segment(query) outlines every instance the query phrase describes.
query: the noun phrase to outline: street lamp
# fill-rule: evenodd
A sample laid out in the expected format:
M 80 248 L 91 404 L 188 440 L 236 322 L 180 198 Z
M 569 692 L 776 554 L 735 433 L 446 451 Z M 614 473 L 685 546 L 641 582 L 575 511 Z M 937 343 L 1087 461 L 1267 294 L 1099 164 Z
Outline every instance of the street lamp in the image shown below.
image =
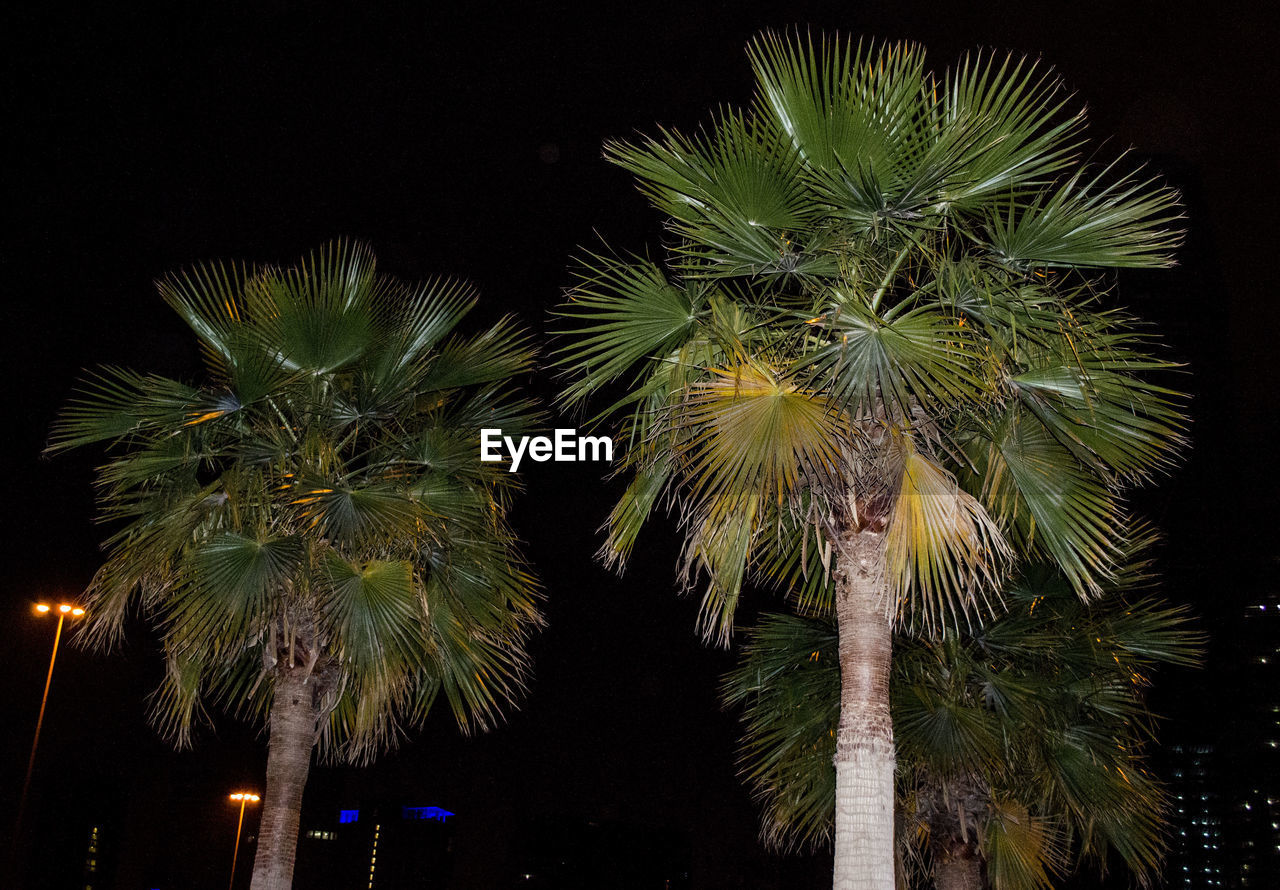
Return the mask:
M 78 618 L 86 614 L 83 608 L 71 604 L 63 603 L 54 606 L 44 603 L 40 603 L 35 606 L 36 613 L 43 615 L 55 611 L 58 617 L 52 652 L 42 698 L 40 709 L 21 795 L 15 829 L 14 839 L 15 849 L 20 840 L 20 835 L 39 739 L 44 717 L 63 624 L 67 617 Z
M 240 806 L 238 823 L 229 884 L 229 890 L 234 886 L 234 878 L 245 808 L 249 802 L 257 803 L 260 799 L 259 795 L 247 792 L 237 792 L 230 795 L 229 799 L 234 802 L 239 802 Z

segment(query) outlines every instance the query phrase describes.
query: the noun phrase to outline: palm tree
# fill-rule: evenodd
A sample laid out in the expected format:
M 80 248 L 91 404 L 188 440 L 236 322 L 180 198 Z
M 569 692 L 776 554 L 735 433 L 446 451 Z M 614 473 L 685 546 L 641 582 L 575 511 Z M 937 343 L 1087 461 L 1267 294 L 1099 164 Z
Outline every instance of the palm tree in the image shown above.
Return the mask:
M 454 331 L 477 300 L 471 286 L 442 278 L 413 287 L 376 273 L 372 252 L 356 244 L 334 243 L 289 268 L 204 265 L 159 281 L 160 294 L 198 336 L 210 377 L 200 386 L 109 367 L 92 378 L 53 426 L 50 452 L 105 442 L 109 456 L 97 479 L 103 518 L 118 527 L 106 541 L 108 557 L 88 588 L 83 641 L 105 650 L 120 639 L 128 615 L 136 608 L 161 632 L 168 672 L 152 703 L 154 723 L 181 747 L 210 705 L 267 724 L 269 752 L 253 889 L 282 890 L 291 886 L 301 801 L 313 750 L 346 762 L 365 762 L 422 721 L 441 692 L 463 730 L 489 727 L 523 690 L 527 671 L 526 638 L 540 622 L 539 593 L 505 517 L 515 485 L 505 468 L 478 462 L 478 431 L 482 425 L 518 429 L 535 419 L 531 404 L 515 394 L 511 378 L 531 367 L 527 337 L 505 320 L 471 337 Z
M 1167 366 L 1128 317 L 1102 306 L 1111 268 L 1169 266 L 1176 242 L 1177 196 L 1157 183 L 1080 161 L 1084 116 L 1068 113 L 1059 81 L 1032 62 L 978 53 L 938 76 L 927 71 L 923 48 L 765 35 L 749 47 L 758 94 L 750 110 L 725 109 L 692 137 L 671 131 L 634 143 L 609 143 L 605 156 L 638 176 L 641 189 L 671 220 L 666 264 L 604 252 L 587 256 L 562 314 L 568 319 L 557 361 L 570 379 L 562 400 L 575 407 L 605 387 L 625 390 L 599 417 L 620 417 L 629 485 L 610 516 L 603 558 L 620 566 L 632 552 L 640 527 L 658 504 L 674 509 L 685 537 L 680 573 L 686 586 L 704 583 L 700 628 L 726 645 L 743 583 L 752 578 L 799 590 L 802 604 L 834 600 L 842 668 L 834 886 L 886 890 L 893 886 L 894 745 L 889 710 L 890 636 L 895 625 L 925 630 L 980 614 L 1015 553 L 1054 562 L 1081 596 L 1094 595 L 1114 571 L 1124 513 L 1122 491 L 1172 462 L 1183 435 L 1178 399 L 1147 376 Z
M 1153 739 L 1153 719 L 1143 699 L 1151 671 L 1160 664 L 1194 665 L 1199 653 L 1200 636 L 1188 630 L 1185 612 L 1148 597 L 1129 597 L 1137 573 L 1090 605 L 1082 604 L 1061 576 L 1041 566 L 1030 570 L 1004 593 L 1010 611 L 979 630 L 949 631 L 937 639 L 901 639 L 894 655 L 892 709 L 899 756 L 898 805 L 899 858 L 910 883 L 923 883 L 931 874 L 939 890 L 1041 890 L 1050 886 L 1050 876 L 1089 859 L 1104 867 L 1108 851 L 1114 852 L 1144 884 L 1156 877 L 1164 849 L 1163 819 L 1168 807 L 1161 784 L 1148 772 L 1144 750 Z M 823 846 L 830 843 L 836 791 L 832 764 L 839 713 L 838 635 L 830 619 L 768 613 L 750 630 L 738 666 L 724 678 L 724 702 L 742 708 L 741 762 L 743 774 L 764 806 L 763 837 L 772 847 Z

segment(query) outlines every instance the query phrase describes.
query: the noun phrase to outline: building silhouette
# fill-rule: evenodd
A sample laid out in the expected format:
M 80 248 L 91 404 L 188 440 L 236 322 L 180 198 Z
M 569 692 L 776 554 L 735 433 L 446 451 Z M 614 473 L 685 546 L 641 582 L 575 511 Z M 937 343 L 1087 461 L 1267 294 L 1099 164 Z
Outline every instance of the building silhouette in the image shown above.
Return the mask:
M 384 803 L 364 804 L 305 814 L 301 824 L 294 880 L 295 890 L 327 890 L 344 887 L 353 890 L 431 890 L 448 887 L 453 867 L 453 826 L 455 814 L 436 805 Z

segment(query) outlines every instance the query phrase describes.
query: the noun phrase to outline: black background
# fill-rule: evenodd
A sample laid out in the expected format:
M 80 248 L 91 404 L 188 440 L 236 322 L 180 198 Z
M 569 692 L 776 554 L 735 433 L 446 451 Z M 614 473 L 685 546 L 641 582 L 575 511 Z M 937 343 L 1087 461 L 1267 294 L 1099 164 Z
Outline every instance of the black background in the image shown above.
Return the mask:
M 1128 148 L 1185 191 L 1190 236 L 1177 270 L 1123 276 L 1120 300 L 1158 324 L 1176 357 L 1190 363 L 1195 445 L 1185 465 L 1137 501 L 1169 534 L 1162 561 L 1168 597 L 1194 603 L 1215 642 L 1205 671 L 1165 674 L 1155 700 L 1172 718 L 1166 733 L 1214 735 L 1251 692 L 1220 683 L 1232 653 L 1232 616 L 1262 587 L 1275 588 L 1275 366 L 1276 72 L 1268 30 L 1244 3 L 1212 3 L 1185 14 L 1164 3 L 940 4 L 935 2 L 789 3 L 376 5 L 325 9 L 268 0 L 256 4 L 80 5 L 55 3 L 7 11 L 4 26 L 4 195 L 10 235 L 0 244 L 3 358 L 0 625 L 7 629 L 0 680 L 0 807 L 15 812 L 53 626 L 29 611 L 38 598 L 75 596 L 95 570 L 101 529 L 92 525 L 91 455 L 40 459 L 49 424 L 82 369 L 106 362 L 191 378 L 198 373 L 193 339 L 154 294 L 152 279 L 194 261 L 217 258 L 287 262 L 330 237 L 359 237 L 374 246 L 382 270 L 412 281 L 441 273 L 471 278 L 485 293 L 475 323 L 512 311 L 538 331 L 569 280 L 565 267 L 577 246 L 657 247 L 660 223 L 623 173 L 601 161 L 601 141 L 669 125 L 691 130 L 717 103 L 747 104 L 752 86 L 743 47 L 760 28 L 793 26 L 923 42 L 938 69 L 974 47 L 1020 50 L 1055 65 L 1089 110 L 1103 156 Z M 591 561 L 613 487 L 597 465 L 528 464 L 516 520 L 547 588 L 549 627 L 535 644 L 536 678 L 522 709 L 493 734 L 463 740 L 442 712 L 414 740 L 367 770 L 317 768 L 308 792 L 315 801 L 407 796 L 457 812 L 455 887 L 496 887 L 517 866 L 519 839 L 536 826 L 602 821 L 670 828 L 687 842 L 695 887 L 824 886 L 830 856 L 777 858 L 756 843 L 756 811 L 733 772 L 734 718 L 719 709 L 714 686 L 731 657 L 702 646 L 692 633 L 696 602 L 674 596 L 675 539 L 655 525 L 625 577 L 610 576 Z M 32 796 L 32 843 L 22 852 L 48 886 L 74 886 L 88 824 L 103 824 L 120 887 L 223 887 L 236 816 L 225 795 L 236 785 L 260 786 L 266 751 L 256 731 L 219 718 L 190 752 L 172 753 L 145 724 L 145 697 L 162 670 L 152 635 L 141 628 L 111 657 L 64 648 L 57 665 Z

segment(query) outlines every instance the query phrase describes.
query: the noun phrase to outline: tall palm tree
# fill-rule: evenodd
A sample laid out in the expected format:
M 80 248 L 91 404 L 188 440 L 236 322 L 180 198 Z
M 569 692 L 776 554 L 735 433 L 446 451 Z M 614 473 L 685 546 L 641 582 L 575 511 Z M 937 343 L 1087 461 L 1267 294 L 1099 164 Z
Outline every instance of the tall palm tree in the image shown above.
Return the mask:
M 890 636 L 895 625 L 925 630 L 979 614 L 1015 554 L 1031 554 L 1054 562 L 1081 596 L 1093 595 L 1115 570 L 1124 489 L 1170 463 L 1183 436 L 1178 399 L 1146 376 L 1167 366 L 1128 317 L 1102 306 L 1111 267 L 1166 267 L 1176 243 L 1177 196 L 1157 183 L 1080 161 L 1084 116 L 1070 113 L 1057 79 L 1032 62 L 981 53 L 936 76 L 926 68 L 923 48 L 765 35 L 749 47 L 758 93 L 750 110 L 725 109 L 693 136 L 663 130 L 656 138 L 607 144 L 606 157 L 638 176 L 641 189 L 670 220 L 666 264 L 607 253 L 589 255 L 562 313 L 568 320 L 558 360 L 570 380 L 562 398 L 573 407 L 606 387 L 626 390 L 601 416 L 621 417 L 628 487 L 610 516 L 604 559 L 621 565 L 632 552 L 640 527 L 657 505 L 674 508 L 685 536 L 680 571 L 686 585 L 703 584 L 703 634 L 727 644 L 743 582 L 751 577 L 799 589 L 804 602 L 834 600 L 842 668 L 834 886 L 886 890 L 893 886 L 893 739 L 889 708 Z
M 159 293 L 198 336 L 209 374 L 201 386 L 115 368 L 98 371 L 54 424 L 50 452 L 105 442 L 109 456 L 97 479 L 103 518 L 117 527 L 106 541 L 108 557 L 88 588 L 83 640 L 103 649 L 118 641 L 131 610 L 138 609 L 161 632 L 168 672 L 154 698 L 153 719 L 166 736 L 185 746 L 208 705 L 265 724 L 270 738 L 265 787 L 253 890 L 283 890 L 291 885 L 300 807 L 313 750 L 347 762 L 365 762 L 422 721 L 441 691 L 462 729 L 487 728 L 522 691 L 527 671 L 526 638 L 540 622 L 539 593 L 505 517 L 515 484 L 504 468 L 478 461 L 478 431 L 485 425 L 519 430 L 536 416 L 511 381 L 532 364 L 528 338 L 506 320 L 470 337 L 454 331 L 477 300 L 471 286 L 443 278 L 413 287 L 376 273 L 372 252 L 356 244 L 334 242 L 289 268 L 207 265 L 163 279 Z
M 898 812 L 899 857 L 909 884 L 925 883 L 931 875 L 939 890 L 1048 890 L 1051 876 L 1090 859 L 1104 867 L 1108 851 L 1118 855 L 1144 884 L 1156 877 L 1164 848 L 1163 817 L 1167 807 L 1161 784 L 1148 772 L 1143 751 L 1153 739 L 1153 719 L 1143 697 L 1152 670 L 1160 664 L 1195 664 L 1200 637 L 1188 629 L 1185 613 L 1149 597 L 1130 597 L 1127 583 L 1091 604 L 1082 604 L 1060 575 L 1037 566 L 1004 593 L 1010 611 L 979 629 L 950 631 L 935 639 L 900 639 L 894 655 L 892 707 L 899 757 Z M 773 847 L 829 844 L 835 807 L 835 733 L 839 718 L 838 642 L 831 619 L 767 613 L 749 632 L 738 666 L 724 678 L 725 703 L 742 708 L 743 734 L 739 755 L 743 774 L 764 806 L 763 837 Z

